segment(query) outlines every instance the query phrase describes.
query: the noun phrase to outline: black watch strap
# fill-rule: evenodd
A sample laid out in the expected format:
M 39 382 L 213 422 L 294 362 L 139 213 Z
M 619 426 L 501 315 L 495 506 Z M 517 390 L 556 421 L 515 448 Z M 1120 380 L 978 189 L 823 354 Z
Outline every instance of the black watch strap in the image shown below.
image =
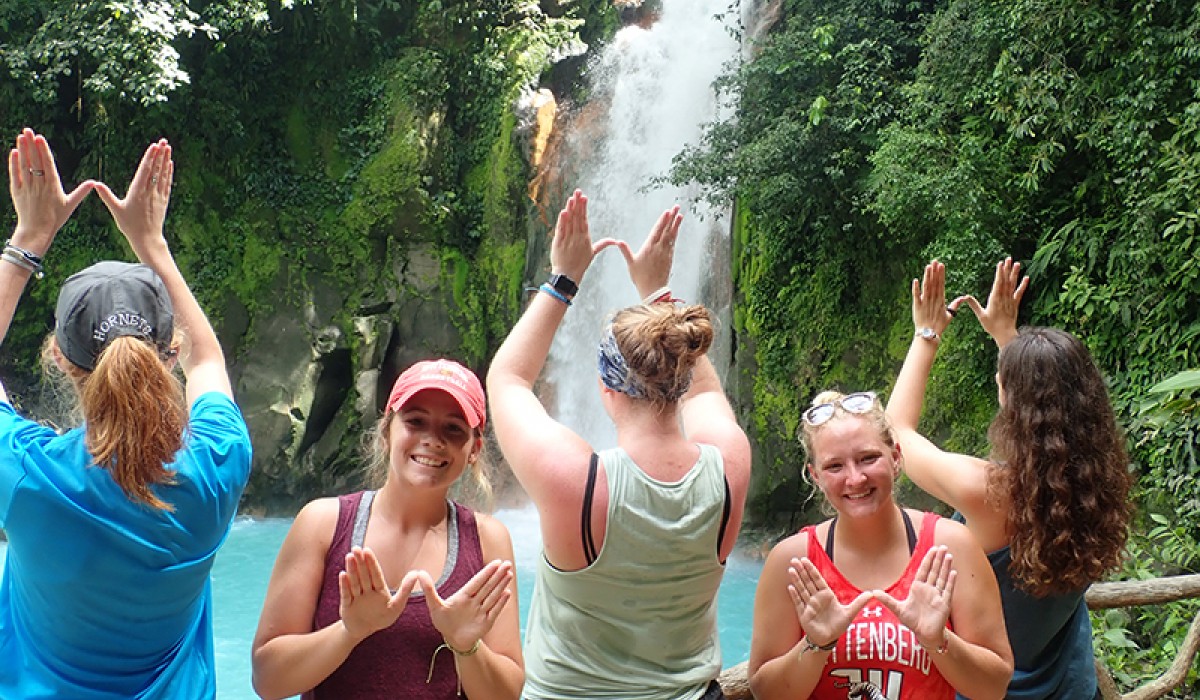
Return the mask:
M 553 288 L 568 298 L 574 297 L 578 291 L 578 286 L 576 282 L 565 275 L 559 274 L 555 274 L 550 276 L 548 283 Z

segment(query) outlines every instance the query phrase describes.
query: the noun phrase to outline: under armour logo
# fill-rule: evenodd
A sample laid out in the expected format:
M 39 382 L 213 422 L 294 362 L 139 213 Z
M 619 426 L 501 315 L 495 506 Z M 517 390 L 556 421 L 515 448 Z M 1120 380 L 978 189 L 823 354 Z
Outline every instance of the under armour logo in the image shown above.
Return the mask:
M 873 608 L 864 608 L 862 611 L 861 616 L 865 618 L 872 618 L 870 617 L 880 618 L 883 614 L 883 609 L 881 605 Z

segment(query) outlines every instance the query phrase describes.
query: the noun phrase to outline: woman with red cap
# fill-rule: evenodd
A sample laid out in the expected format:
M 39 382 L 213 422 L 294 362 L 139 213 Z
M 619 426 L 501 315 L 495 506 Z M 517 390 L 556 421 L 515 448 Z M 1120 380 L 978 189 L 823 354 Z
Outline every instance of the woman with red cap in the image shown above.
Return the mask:
M 370 446 L 370 469 L 378 489 L 312 501 L 299 512 L 278 554 L 253 646 L 253 684 L 263 698 L 281 698 L 303 693 L 305 698 L 423 698 L 443 700 L 463 695 L 474 698 L 517 698 L 524 680 L 511 541 L 504 524 L 448 499 L 449 490 L 468 468 L 483 481 L 481 453 L 486 416 L 484 391 L 476 375 L 458 363 L 442 359 L 416 363 L 397 378 Z
M 149 145 L 123 200 L 101 183 L 87 182 L 66 194 L 46 139 L 26 128 L 19 136 L 8 160 L 11 193 L 18 222 L 0 257 L 0 342 L 7 333 L 18 299 L 31 276 L 41 277 L 42 260 L 65 221 L 92 188 L 98 192 L 141 264 L 102 261 L 67 278 L 58 295 L 55 328 L 42 349 L 45 369 L 63 375 L 84 419 L 83 426 L 62 434 L 19 415 L 0 388 L 0 524 L 10 540 L 0 588 L 0 698 L 211 698 L 215 696 L 210 570 L 231 522 L 250 471 L 251 447 L 247 428 L 234 402 L 221 346 L 173 259 L 162 232 L 175 168 L 165 140 Z M 184 370 L 185 385 L 172 372 L 177 363 Z

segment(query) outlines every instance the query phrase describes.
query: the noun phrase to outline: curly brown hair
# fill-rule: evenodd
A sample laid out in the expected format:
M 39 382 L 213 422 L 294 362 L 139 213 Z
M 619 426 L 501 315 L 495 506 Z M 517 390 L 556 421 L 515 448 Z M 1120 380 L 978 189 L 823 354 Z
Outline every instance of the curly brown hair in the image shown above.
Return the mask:
M 987 432 L 992 449 L 988 488 L 993 496 L 1006 495 L 1010 503 L 1007 522 L 1012 558 L 1010 571 L 1019 588 L 1037 597 L 1081 590 L 1120 565 L 1133 508 L 1127 496 L 1132 485 L 1124 436 L 1117 424 L 1104 379 L 1085 346 L 1073 334 L 1053 328 L 1026 327 L 999 352 L 998 377 L 1005 400 Z
M 715 331 L 709 310 L 701 305 L 678 307 L 674 304 L 658 303 L 632 306 L 615 313 L 612 322 L 612 331 L 618 347 L 630 370 L 645 390 L 647 400 L 657 407 L 664 407 L 678 401 L 690 383 L 693 370 L 697 362 L 708 350 L 714 339 Z

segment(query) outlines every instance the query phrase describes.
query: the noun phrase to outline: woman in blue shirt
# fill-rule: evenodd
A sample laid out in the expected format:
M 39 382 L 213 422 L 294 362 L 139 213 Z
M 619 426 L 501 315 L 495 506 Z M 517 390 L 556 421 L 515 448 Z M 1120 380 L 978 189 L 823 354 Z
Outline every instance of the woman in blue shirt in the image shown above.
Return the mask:
M 88 181 L 66 194 L 46 139 L 25 128 L 9 156 L 10 189 L 17 216 L 17 227 L 0 256 L 0 341 L 6 335 L 21 293 L 63 224 L 89 192 L 95 189 L 142 264 L 102 261 L 68 278 L 59 292 L 55 328 L 43 347 L 43 366 L 66 376 L 85 423 L 62 434 L 18 415 L 0 386 L 0 523 L 9 539 L 5 569 L 0 584 L 0 697 L 141 698 L 215 696 L 209 569 L 230 525 L 249 473 L 251 448 L 247 428 L 233 400 L 222 351 L 212 329 L 175 264 L 162 232 L 174 175 L 171 148 L 164 139 L 148 147 L 124 199 L 118 199 L 105 184 Z M 177 363 L 183 369 L 186 385 L 172 372 Z

